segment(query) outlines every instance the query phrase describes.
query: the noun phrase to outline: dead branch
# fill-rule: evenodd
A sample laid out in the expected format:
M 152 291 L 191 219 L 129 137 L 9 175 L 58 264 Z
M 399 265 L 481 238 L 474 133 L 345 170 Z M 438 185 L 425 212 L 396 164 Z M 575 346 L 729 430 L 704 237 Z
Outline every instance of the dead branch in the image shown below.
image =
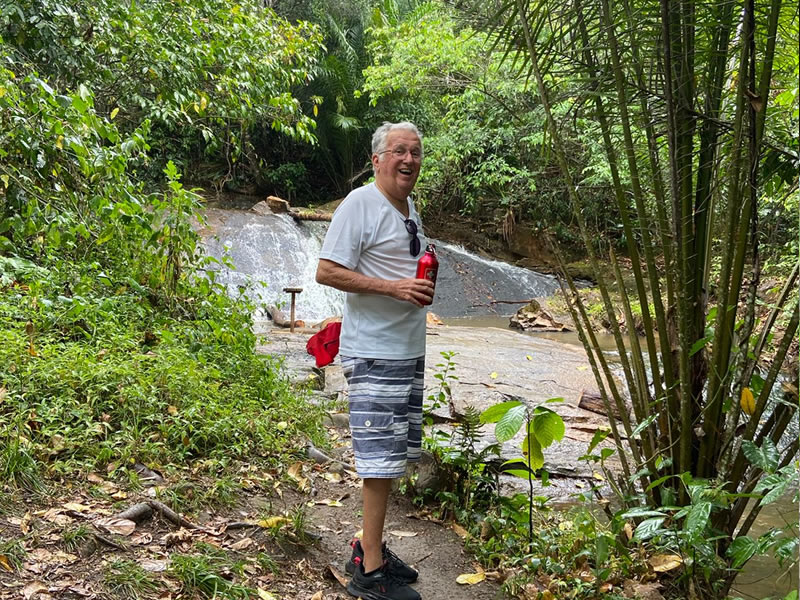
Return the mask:
M 126 519 L 138 524 L 139 523 L 149 519 L 152 515 L 152 508 L 146 501 L 141 503 L 137 503 L 116 516 L 118 519 Z
M 187 520 L 161 502 L 154 500 L 148 500 L 147 503 L 155 512 L 167 520 L 176 525 L 187 529 L 196 530 L 202 529 L 201 527 Z
M 530 303 L 533 299 L 527 299 L 525 300 L 493 300 L 486 304 L 473 304 L 472 307 L 487 307 L 492 306 L 496 304 L 526 304 Z

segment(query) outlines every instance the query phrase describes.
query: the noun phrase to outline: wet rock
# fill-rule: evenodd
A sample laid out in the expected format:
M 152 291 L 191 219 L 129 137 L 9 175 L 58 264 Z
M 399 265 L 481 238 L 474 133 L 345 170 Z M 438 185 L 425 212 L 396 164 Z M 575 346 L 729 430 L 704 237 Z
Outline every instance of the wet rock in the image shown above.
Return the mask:
M 550 314 L 543 310 L 540 304 L 535 300 L 531 300 L 531 302 L 518 310 L 515 314 L 510 317 L 510 327 L 516 328 L 525 331 L 562 332 L 571 330 L 562 323 L 555 320 Z

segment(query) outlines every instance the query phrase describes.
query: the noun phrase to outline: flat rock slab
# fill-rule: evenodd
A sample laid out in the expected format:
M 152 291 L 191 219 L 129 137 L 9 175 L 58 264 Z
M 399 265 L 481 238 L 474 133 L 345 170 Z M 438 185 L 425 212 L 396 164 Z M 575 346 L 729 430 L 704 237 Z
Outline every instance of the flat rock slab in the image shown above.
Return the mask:
M 598 429 L 608 429 L 608 417 L 578 406 L 583 392 L 596 390 L 596 383 L 583 347 L 493 327 L 429 326 L 427 339 L 425 396 L 427 404 L 438 391 L 439 381 L 434 375 L 443 371 L 443 352 L 454 352 L 452 373 L 459 379 L 449 380 L 452 394 L 449 404 L 435 409 L 436 428 L 449 433 L 455 430 L 457 420 L 469 406 L 482 411 L 513 396 L 533 406 L 554 398 L 564 398 L 561 402 L 546 404 L 564 419 L 566 429 L 564 440 L 544 450 L 545 468 L 552 474 L 557 489 L 540 490 L 543 494 L 562 497 L 580 490 L 585 484 L 579 480 L 598 480 L 597 466 L 578 459 L 586 453 L 589 443 Z M 305 381 L 316 374 L 313 358 L 304 351 L 309 332 L 290 333 L 286 330 L 262 331 L 266 336 L 265 343 L 259 346 L 260 352 L 284 357 L 286 367 L 293 381 Z M 333 397 L 344 390 L 345 384 L 338 361 L 324 369 L 325 394 Z M 521 430 L 515 438 L 503 444 L 499 461 L 522 457 L 521 446 L 525 433 Z M 493 424 L 482 427 L 477 450 L 496 442 Z M 606 467 L 618 471 L 618 462 L 615 456 L 606 461 Z M 611 441 L 605 440 L 600 447 L 611 447 Z M 527 482 L 509 478 L 509 484 Z
M 608 429 L 608 418 L 578 406 L 583 391 L 597 388 L 584 348 L 503 329 L 446 326 L 429 328 L 426 361 L 426 396 L 437 393 L 438 380 L 433 376 L 444 369 L 435 365 L 446 362 L 441 352 L 455 352 L 453 374 L 459 378 L 451 382 L 452 399 L 450 405 L 438 408 L 433 412 L 442 420 L 458 417 L 470 406 L 481 412 L 493 405 L 509 400 L 510 395 L 533 406 L 554 398 L 563 398 L 562 402 L 548 403 L 547 407 L 558 413 L 566 424 L 565 438 L 544 451 L 546 469 L 554 476 L 583 479 L 596 478 L 596 468 L 578 458 L 586 453 L 589 443 L 598 429 Z M 516 437 L 504 444 L 501 451 L 501 461 L 520 457 L 524 431 L 520 430 Z M 478 449 L 495 442 L 494 425 L 483 426 Z M 618 467 L 613 456 L 606 464 L 614 470 Z M 436 425 L 451 433 L 454 426 Z M 600 447 L 611 446 L 606 440 Z M 565 486 L 573 491 L 574 483 Z

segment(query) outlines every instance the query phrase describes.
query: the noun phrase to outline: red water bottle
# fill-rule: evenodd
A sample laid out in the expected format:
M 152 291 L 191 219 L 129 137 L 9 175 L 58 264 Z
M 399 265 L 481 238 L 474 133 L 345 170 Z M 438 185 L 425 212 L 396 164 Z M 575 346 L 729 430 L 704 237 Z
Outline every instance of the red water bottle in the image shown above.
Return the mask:
M 436 255 L 435 245 L 428 243 L 424 255 L 419 259 L 416 274 L 416 279 L 425 279 L 431 281 L 435 285 L 437 277 L 439 265 L 439 262 Z M 432 303 L 432 299 L 427 302 L 423 302 L 423 305 L 429 305 Z

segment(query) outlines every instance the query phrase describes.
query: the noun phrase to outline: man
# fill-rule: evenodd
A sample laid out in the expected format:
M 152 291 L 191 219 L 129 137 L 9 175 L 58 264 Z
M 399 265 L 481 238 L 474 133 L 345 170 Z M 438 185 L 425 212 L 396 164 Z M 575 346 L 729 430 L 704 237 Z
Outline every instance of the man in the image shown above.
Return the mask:
M 422 306 L 432 301 L 434 286 L 430 281 L 415 278 L 417 262 L 425 245 L 420 219 L 409 197 L 419 175 L 422 157 L 421 133 L 411 122 L 385 123 L 372 135 L 372 162 L 376 181 L 350 193 L 336 210 L 324 242 L 316 276 L 316 282 L 346 291 L 340 346 L 341 362 L 349 385 L 350 422 L 357 472 L 362 479 L 363 533 L 361 541 L 353 543 L 353 555 L 346 570 L 354 572 L 347 591 L 366 600 L 420 600 L 420 595 L 409 586 L 418 575 L 381 542 L 392 479 L 405 475 L 407 463 L 419 460 L 421 450 L 422 404 L 425 345 L 426 309 Z

